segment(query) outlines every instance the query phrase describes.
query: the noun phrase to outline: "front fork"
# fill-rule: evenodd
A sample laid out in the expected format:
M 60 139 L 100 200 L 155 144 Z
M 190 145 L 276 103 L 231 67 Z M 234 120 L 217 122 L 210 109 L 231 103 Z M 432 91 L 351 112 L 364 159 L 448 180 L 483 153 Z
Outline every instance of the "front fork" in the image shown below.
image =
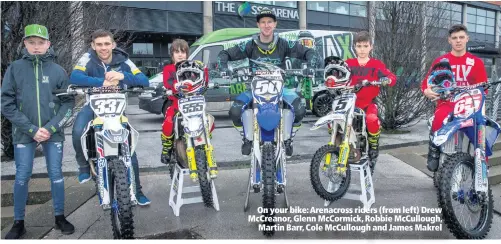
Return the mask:
M 98 155 L 97 162 L 97 173 L 91 165 L 91 169 L 94 175 L 97 176 L 98 197 L 101 205 L 105 210 L 111 208 L 111 201 L 108 188 L 110 184 L 109 179 L 109 170 L 107 160 L 104 154 L 104 141 L 103 137 L 100 132 L 102 131 L 102 124 L 98 121 L 94 122 L 95 138 L 96 147 Z M 129 146 L 129 141 L 127 137 L 125 143 L 121 144 L 121 159 L 124 163 L 127 169 L 127 174 L 130 192 L 131 200 L 132 204 L 137 204 L 136 191 L 135 173 L 133 168 L 131 164 L 131 158 Z M 127 128 L 127 124 L 128 123 L 124 122 L 122 127 Z
M 131 200 L 132 204 L 137 204 L 136 191 L 136 186 L 137 182 L 135 180 L 135 173 L 139 174 L 139 172 L 135 172 L 133 167 L 132 166 L 130 151 L 129 141 L 128 137 L 123 144 L 120 145 L 122 152 L 122 160 L 127 168 L 129 185 Z M 122 123 L 123 127 L 127 129 L 127 123 Z
M 474 159 L 475 165 L 475 188 L 476 192 L 480 192 L 487 193 L 488 189 L 488 169 L 485 152 L 486 147 L 485 142 L 485 131 L 486 125 L 477 125 L 477 136 L 475 144 L 475 155 Z
M 344 133 L 342 142 L 339 146 L 340 150 L 339 151 L 339 155 L 337 165 L 338 165 L 337 169 L 337 173 L 344 173 L 347 168 L 347 164 L 350 151 L 349 139 L 351 135 L 353 115 L 352 117 L 353 112 L 353 108 L 351 108 L 350 113 L 347 114 L 344 126 Z M 335 145 L 336 138 L 337 134 L 337 123 L 333 122 L 331 125 L 332 131 L 331 136 L 331 140 L 327 145 Z M 324 165 L 322 169 L 324 172 L 329 168 L 331 160 L 331 153 L 327 153 Z
M 213 147 L 210 141 L 209 134 L 209 129 L 210 130 L 209 126 L 205 126 L 204 136 L 205 140 L 204 150 L 206 154 L 206 159 L 208 164 L 209 172 L 209 177 L 213 179 L 217 178 L 218 171 L 217 168 L 217 164 L 214 158 L 213 153 Z M 195 152 L 194 146 L 193 139 L 186 134 L 185 133 L 185 137 L 187 144 L 187 148 L 186 150 L 189 167 L 190 173 L 190 178 L 195 182 L 198 177 L 198 171 L 196 163 Z

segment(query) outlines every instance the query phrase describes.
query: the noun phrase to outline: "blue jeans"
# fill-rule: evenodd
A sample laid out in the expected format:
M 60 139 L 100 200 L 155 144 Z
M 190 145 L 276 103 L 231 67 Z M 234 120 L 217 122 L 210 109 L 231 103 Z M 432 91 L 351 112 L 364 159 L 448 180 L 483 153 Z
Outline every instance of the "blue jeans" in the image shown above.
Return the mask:
M 241 127 L 242 125 L 241 117 L 242 113 L 242 108 L 249 105 L 252 101 L 252 95 L 251 91 L 245 91 L 237 96 L 230 109 L 229 114 L 230 118 L 232 119 L 233 123 L 236 127 Z M 283 94 L 283 99 L 290 105 L 294 108 L 294 125 L 299 126 L 306 113 L 306 109 L 301 102 L 301 99 L 295 91 L 295 89 L 284 89 Z
M 14 145 L 14 153 L 16 169 L 14 188 L 14 220 L 24 220 L 25 214 L 25 210 L 28 194 L 28 187 L 32 172 L 35 150 L 37 145 L 36 141 L 31 143 Z M 47 170 L 51 184 L 51 192 L 53 203 L 54 215 L 64 215 L 64 180 L 62 170 L 63 142 L 41 142 L 46 161 Z
M 76 155 L 76 160 L 79 167 L 79 172 L 90 172 L 90 167 L 89 163 L 85 158 L 81 143 L 81 137 L 83 133 L 85 128 L 90 121 L 94 119 L 94 113 L 89 105 L 85 105 L 78 114 L 76 118 L 73 126 L 72 135 L 72 139 L 73 145 Z M 131 162 L 135 173 L 136 189 L 137 192 L 140 192 L 141 188 L 139 176 L 139 170 L 137 156 L 135 152 L 131 157 Z

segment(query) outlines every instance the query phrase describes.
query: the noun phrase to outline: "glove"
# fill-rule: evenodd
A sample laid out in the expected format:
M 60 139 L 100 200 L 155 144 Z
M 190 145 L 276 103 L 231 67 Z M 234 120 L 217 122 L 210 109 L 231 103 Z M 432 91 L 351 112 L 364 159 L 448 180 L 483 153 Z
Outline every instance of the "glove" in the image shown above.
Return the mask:
M 364 86 L 361 84 L 356 84 L 354 87 L 354 92 L 356 93 L 360 91 Z
M 221 68 L 223 69 L 220 69 L 220 73 L 222 78 L 225 79 L 230 79 L 231 77 L 231 71 L 228 69 L 227 68 L 225 69 Z
M 382 77 L 379 79 L 379 83 L 380 81 L 382 86 L 386 86 L 390 84 L 391 82 L 391 80 L 387 77 Z

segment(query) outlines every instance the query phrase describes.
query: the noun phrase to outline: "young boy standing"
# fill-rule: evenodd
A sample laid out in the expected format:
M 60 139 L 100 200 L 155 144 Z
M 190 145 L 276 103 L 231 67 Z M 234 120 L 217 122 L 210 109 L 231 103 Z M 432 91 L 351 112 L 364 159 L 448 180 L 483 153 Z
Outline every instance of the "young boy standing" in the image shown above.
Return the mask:
M 50 44 L 47 28 L 41 25 L 33 24 L 25 27 L 23 58 L 14 62 L 8 67 L 4 77 L 1 98 L 3 115 L 10 120 L 13 126 L 13 134 L 14 154 L 16 169 L 14 188 L 14 224 L 11 230 L 6 234 L 5 239 L 19 239 L 26 231 L 24 224 L 25 210 L 28 194 L 28 187 L 32 172 L 34 156 L 37 142 L 41 144 L 46 158 L 47 169 L 51 184 L 51 190 L 55 219 L 55 229 L 61 230 L 63 234 L 72 234 L 75 227 L 64 218 L 64 182 L 62 170 L 63 146 L 64 136 L 63 125 L 70 118 L 74 103 L 73 96 L 57 97 L 51 93 L 55 89 L 66 89 L 68 85 L 68 76 L 64 69 L 53 61 L 54 57 L 53 51 L 49 50 Z
M 373 47 L 369 33 L 365 31 L 362 31 L 355 34 L 354 41 L 355 49 L 357 57 L 345 60 L 351 71 L 351 80 L 350 85 L 355 86 L 353 85 L 361 84 L 363 80 L 374 81 L 380 81 L 384 85 L 394 86 L 396 83 L 396 77 L 392 72 L 388 70 L 383 62 L 377 59 L 369 57 L 371 51 Z M 356 108 L 357 107 L 365 111 L 366 115 L 366 124 L 368 133 L 369 151 L 369 157 L 374 164 L 379 154 L 380 122 L 378 118 L 378 111 L 374 100 L 379 94 L 380 88 L 376 86 L 368 86 L 362 88 L 357 94 Z

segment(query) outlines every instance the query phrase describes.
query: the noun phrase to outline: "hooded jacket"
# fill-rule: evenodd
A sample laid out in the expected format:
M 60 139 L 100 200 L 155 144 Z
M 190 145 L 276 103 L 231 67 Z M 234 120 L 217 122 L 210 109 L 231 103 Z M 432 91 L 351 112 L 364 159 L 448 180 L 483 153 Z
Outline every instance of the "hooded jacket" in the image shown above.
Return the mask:
M 128 57 L 128 54 L 116 47 L 112 52 L 112 59 L 110 63 L 106 64 L 100 60 L 95 51 L 91 49 L 81 57 L 75 66 L 70 78 L 71 84 L 82 86 L 99 87 L 103 85 L 106 72 L 115 71 L 124 74 L 124 79 L 119 84 L 122 88 L 124 84 L 130 86 L 149 86 L 149 80 L 135 65 Z
M 63 68 L 54 62 L 55 55 L 52 49 L 49 49 L 45 55 L 31 55 L 24 49 L 22 58 L 13 62 L 8 68 L 5 74 L 2 86 L 1 100 L 2 104 L 2 113 L 6 118 L 10 120 L 13 126 L 13 144 L 24 144 L 34 142 L 33 138 L 37 132 L 39 128 L 43 127 L 49 131 L 52 136 L 46 141 L 55 142 L 59 142 L 64 141 L 64 130 L 63 125 L 71 116 L 74 103 L 74 98 L 71 96 L 62 96 L 58 97 L 52 94 L 53 90 L 60 89 L 66 89 L 68 85 L 68 78 L 67 74 Z

